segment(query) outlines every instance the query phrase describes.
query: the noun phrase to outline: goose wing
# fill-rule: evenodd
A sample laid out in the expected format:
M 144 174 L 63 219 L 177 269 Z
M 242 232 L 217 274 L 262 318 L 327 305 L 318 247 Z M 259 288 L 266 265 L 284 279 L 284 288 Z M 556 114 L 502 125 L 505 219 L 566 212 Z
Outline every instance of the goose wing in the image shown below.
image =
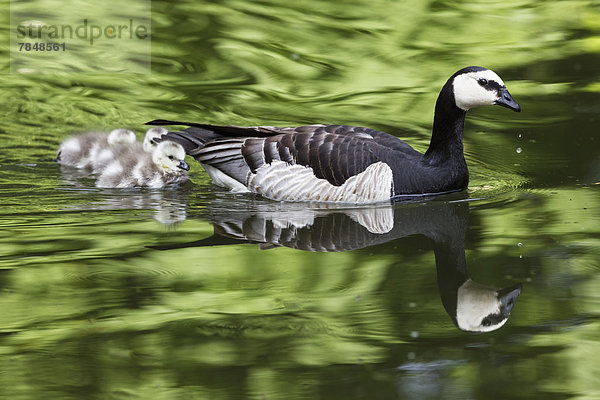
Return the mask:
M 332 125 L 320 124 L 295 127 L 284 127 L 262 126 L 246 127 L 229 125 L 225 126 L 168 120 L 160 119 L 156 119 L 145 124 L 150 125 L 157 125 L 161 126 L 176 125 L 189 126 L 185 131 L 192 133 L 199 138 L 204 138 L 203 142 L 219 137 L 267 137 L 277 135 L 284 133 L 330 133 L 340 135 L 358 135 L 362 134 L 370 136 L 372 140 L 381 145 L 399 151 L 411 154 L 416 151 L 408 144 L 394 136 L 374 129 L 362 127 L 345 125 Z
M 221 126 L 162 120 L 156 120 L 148 123 L 154 125 L 185 125 L 190 127 L 180 132 L 169 132 L 165 138 L 181 143 L 189 154 L 205 165 L 213 166 L 241 182 L 245 182 L 248 171 L 254 173 L 263 165 L 278 161 L 311 167 L 316 177 L 324 179 L 336 186 L 342 185 L 349 178 L 362 172 L 370 165 L 376 162 L 389 160 L 392 156 L 413 155 L 420 154 L 407 144 L 393 136 L 386 133 L 367 128 L 341 125 L 312 125 L 296 127 L 282 127 L 260 126 L 255 127 Z

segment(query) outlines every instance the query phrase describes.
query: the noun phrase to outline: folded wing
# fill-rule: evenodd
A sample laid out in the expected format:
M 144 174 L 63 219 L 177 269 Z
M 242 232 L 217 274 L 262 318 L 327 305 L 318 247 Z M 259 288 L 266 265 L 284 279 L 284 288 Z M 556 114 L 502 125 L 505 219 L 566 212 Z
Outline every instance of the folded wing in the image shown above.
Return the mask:
M 175 141 L 183 145 L 187 153 L 203 164 L 216 168 L 245 185 L 249 174 L 255 174 L 259 168 L 274 161 L 281 161 L 291 165 L 300 165 L 311 168 L 317 178 L 325 179 L 333 185 L 339 186 L 352 177 L 366 170 L 369 165 L 389 159 L 393 155 L 397 156 L 419 154 L 404 142 L 391 135 L 368 128 L 339 125 L 312 125 L 289 128 L 263 126 L 255 127 L 221 126 L 162 120 L 156 120 L 148 124 L 155 125 L 186 125 L 191 127 L 180 132 L 168 132 L 166 139 Z

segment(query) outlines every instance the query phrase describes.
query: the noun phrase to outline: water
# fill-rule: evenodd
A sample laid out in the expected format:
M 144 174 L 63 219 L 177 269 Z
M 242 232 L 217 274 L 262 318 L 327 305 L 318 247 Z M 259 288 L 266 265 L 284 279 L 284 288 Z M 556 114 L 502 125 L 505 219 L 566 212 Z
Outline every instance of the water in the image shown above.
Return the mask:
M 594 2 L 498 2 L 356 1 L 342 4 L 307 1 L 292 4 L 276 1 L 245 1 L 152 3 L 152 74 L 104 73 L 10 74 L 8 47 L 1 47 L 0 202 L 0 398 L 261 398 L 387 399 L 598 398 L 600 338 L 600 158 L 597 129 L 599 113 L 600 10 Z M 324 122 L 369 126 L 400 136 L 420 151 L 427 148 L 435 98 L 448 76 L 465 65 L 483 65 L 497 70 L 524 111 L 518 114 L 496 107 L 472 110 L 467 117 L 464 148 L 472 179 L 468 192 L 387 206 L 343 208 L 280 204 L 250 196 L 230 194 L 211 185 L 205 173 L 190 160 L 192 184 L 177 190 L 96 190 L 91 179 L 60 168 L 53 159 L 62 139 L 76 131 L 130 127 L 142 135 L 144 121 L 161 118 L 244 125 L 295 125 Z M 457 284 L 469 279 L 488 291 L 523 288 L 506 323 L 495 331 L 476 334 L 463 331 L 456 317 Z M 3 0 L 1 32 L 8 35 L 8 3 Z M 72 58 L 68 65 L 88 73 L 81 59 Z M 37 0 L 32 5 L 50 11 L 52 2 Z

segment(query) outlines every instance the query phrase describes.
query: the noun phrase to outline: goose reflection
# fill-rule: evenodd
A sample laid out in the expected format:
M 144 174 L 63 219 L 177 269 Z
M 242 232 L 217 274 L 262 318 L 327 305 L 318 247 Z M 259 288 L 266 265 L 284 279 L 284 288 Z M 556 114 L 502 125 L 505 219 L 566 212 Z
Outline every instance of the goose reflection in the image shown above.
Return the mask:
M 432 202 L 399 206 L 388 205 L 366 208 L 344 208 L 312 205 L 307 209 L 306 204 L 287 204 L 268 202 L 241 202 L 233 207 L 231 203 L 220 203 L 217 199 L 208 208 L 208 219 L 214 226 L 214 235 L 203 240 L 150 247 L 161 250 L 188 247 L 196 247 L 248 243 L 257 244 L 262 250 L 281 246 L 313 252 L 331 252 L 352 250 L 384 243 L 411 235 L 422 234 L 432 240 L 436 263 L 438 285 L 443 306 L 454 323 L 460 330 L 471 332 L 488 332 L 498 329 L 505 324 L 521 291 L 521 284 L 499 289 L 477 283 L 471 279 L 466 268 L 465 251 L 465 239 L 468 223 L 469 206 L 466 201 L 444 202 Z

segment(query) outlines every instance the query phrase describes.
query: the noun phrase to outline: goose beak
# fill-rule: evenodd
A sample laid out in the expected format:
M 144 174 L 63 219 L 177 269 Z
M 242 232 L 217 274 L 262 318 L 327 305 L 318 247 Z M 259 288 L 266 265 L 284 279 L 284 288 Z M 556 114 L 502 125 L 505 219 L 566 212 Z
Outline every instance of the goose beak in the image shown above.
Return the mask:
M 495 101 L 495 104 L 498 105 L 508 108 L 514 111 L 519 112 L 521 111 L 521 107 L 519 105 L 510 94 L 506 88 L 502 88 L 501 90 L 500 88 L 499 95 L 500 95 L 499 99 Z
M 515 304 L 517 298 L 521 293 L 522 289 L 522 285 L 520 283 L 503 289 L 498 292 L 498 297 L 501 302 L 504 306 L 504 313 L 507 317 L 512 310 Z
M 188 164 L 183 160 L 181 160 L 178 166 L 178 168 L 182 169 L 186 171 L 188 171 L 190 168 Z

